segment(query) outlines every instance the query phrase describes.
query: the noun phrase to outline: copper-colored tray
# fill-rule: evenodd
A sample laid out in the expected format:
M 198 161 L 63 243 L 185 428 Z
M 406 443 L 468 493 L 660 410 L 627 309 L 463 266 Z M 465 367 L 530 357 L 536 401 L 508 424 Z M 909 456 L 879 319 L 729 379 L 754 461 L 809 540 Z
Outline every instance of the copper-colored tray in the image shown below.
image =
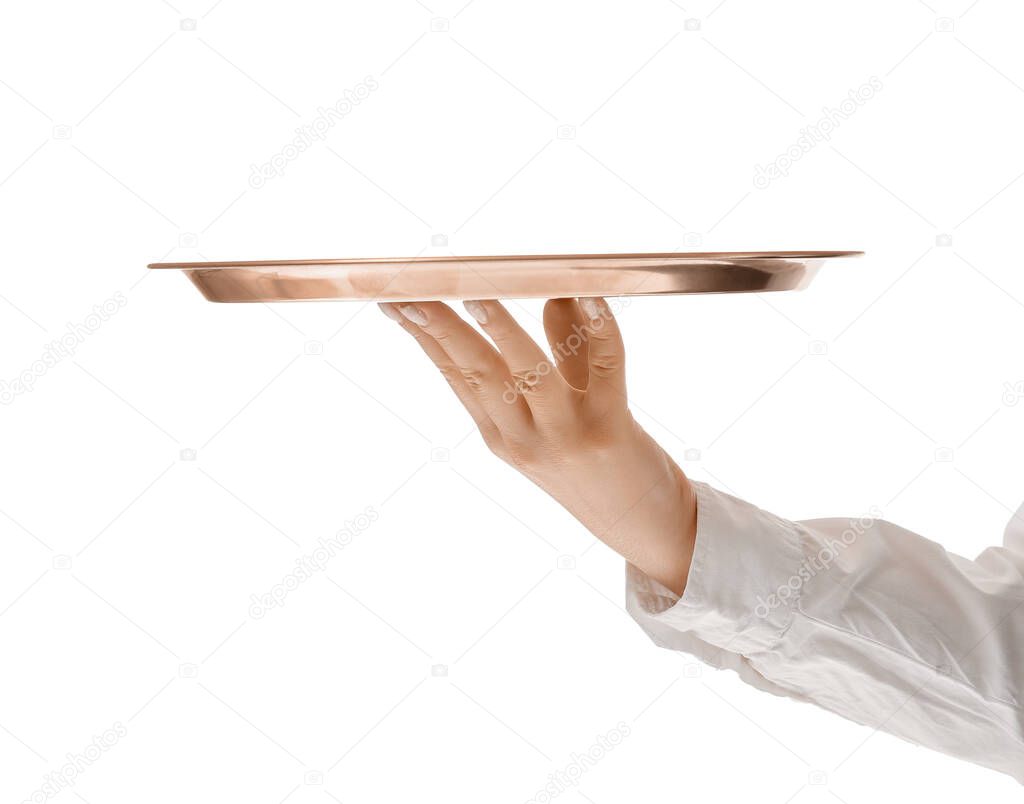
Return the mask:
M 861 255 L 855 251 L 809 251 L 801 252 L 760 252 L 436 257 L 177 263 L 153 263 L 149 269 L 182 269 L 208 300 L 219 302 L 261 302 L 311 300 L 356 300 L 407 301 L 647 295 L 664 294 L 752 292 L 799 289 L 807 285 L 820 265 L 829 258 Z

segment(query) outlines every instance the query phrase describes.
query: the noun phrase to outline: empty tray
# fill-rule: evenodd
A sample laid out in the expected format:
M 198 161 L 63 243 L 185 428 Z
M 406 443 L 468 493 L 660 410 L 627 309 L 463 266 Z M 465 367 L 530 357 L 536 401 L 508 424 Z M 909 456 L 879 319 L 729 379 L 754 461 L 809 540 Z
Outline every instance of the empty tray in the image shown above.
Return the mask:
M 806 286 L 824 260 L 862 254 L 855 251 L 795 251 L 791 252 L 752 252 L 560 255 L 382 258 L 227 262 L 153 263 L 150 269 L 177 269 L 183 271 L 208 300 L 219 302 L 259 302 L 321 300 L 407 301 L 648 295 L 655 294 L 722 293 L 794 290 Z

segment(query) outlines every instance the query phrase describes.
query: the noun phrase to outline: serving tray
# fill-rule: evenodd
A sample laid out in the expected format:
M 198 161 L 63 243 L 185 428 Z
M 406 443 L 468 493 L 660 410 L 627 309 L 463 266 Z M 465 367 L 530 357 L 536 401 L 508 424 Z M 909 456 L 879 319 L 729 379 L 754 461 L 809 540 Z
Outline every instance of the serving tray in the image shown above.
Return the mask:
M 181 269 L 209 301 L 220 302 L 264 302 L 322 300 L 408 301 L 570 297 L 779 291 L 804 288 L 827 259 L 861 255 L 855 251 L 779 251 L 634 254 L 606 254 L 385 258 L 220 262 L 152 263 L 149 269 Z

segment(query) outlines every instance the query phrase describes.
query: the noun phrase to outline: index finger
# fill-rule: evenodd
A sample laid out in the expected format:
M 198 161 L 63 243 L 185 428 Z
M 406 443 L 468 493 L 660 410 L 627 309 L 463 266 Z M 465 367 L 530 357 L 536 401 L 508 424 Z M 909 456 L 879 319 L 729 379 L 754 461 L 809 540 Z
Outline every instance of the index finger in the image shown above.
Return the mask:
M 516 390 L 513 378 L 500 354 L 482 335 L 444 303 L 433 302 L 398 303 L 398 310 L 404 317 L 434 339 L 448 356 L 483 409 L 503 432 L 518 434 L 528 432 L 532 425 L 532 414 Z

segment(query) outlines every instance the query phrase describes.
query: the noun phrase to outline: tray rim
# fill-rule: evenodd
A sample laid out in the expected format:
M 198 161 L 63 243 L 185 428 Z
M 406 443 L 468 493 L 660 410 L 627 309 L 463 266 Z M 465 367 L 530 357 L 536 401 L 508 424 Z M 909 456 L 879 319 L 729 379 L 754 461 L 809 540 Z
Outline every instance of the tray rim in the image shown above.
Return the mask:
M 840 250 L 826 251 L 807 250 L 803 251 L 760 251 L 574 254 L 486 255 L 456 256 L 438 256 L 339 258 L 315 259 L 181 262 L 153 262 L 146 267 L 153 270 L 224 270 L 254 268 L 337 266 L 375 264 L 383 265 L 483 263 L 501 261 L 541 262 L 557 260 L 602 261 L 707 261 L 796 260 L 827 259 L 863 256 L 865 252 L 857 250 Z

